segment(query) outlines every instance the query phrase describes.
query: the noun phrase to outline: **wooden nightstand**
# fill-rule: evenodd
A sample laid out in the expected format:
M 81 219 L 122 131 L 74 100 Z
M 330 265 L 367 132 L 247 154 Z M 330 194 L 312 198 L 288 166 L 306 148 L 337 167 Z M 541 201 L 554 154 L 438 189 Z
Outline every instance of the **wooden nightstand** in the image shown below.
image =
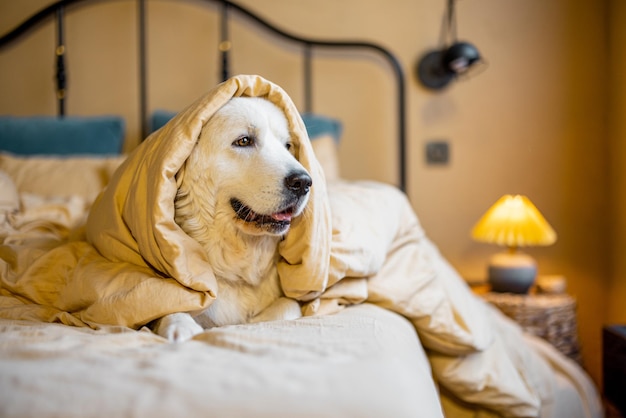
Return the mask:
M 624 397 L 624 389 L 626 386 L 626 325 L 616 325 L 603 327 L 603 392 L 608 401 L 618 409 L 622 415 L 626 415 L 626 400 Z
M 581 364 L 582 360 L 578 336 L 575 299 L 566 294 L 519 294 L 487 292 L 479 295 L 484 299 L 496 307 L 509 317 L 516 321 L 526 332 L 540 337 L 548 341 L 562 353 Z

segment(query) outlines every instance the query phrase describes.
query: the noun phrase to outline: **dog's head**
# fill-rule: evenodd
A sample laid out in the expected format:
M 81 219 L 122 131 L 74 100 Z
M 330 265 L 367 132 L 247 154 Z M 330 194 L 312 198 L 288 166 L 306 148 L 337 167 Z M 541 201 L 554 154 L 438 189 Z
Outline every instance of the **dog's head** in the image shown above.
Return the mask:
M 194 149 L 177 177 L 179 191 L 176 207 L 177 221 L 187 230 L 201 227 L 208 222 L 231 222 L 242 232 L 252 235 L 284 235 L 289 229 L 292 219 L 301 214 L 308 201 L 312 182 L 310 175 L 295 157 L 295 152 L 285 115 L 276 105 L 263 98 L 235 97 L 214 114 L 205 125 Z

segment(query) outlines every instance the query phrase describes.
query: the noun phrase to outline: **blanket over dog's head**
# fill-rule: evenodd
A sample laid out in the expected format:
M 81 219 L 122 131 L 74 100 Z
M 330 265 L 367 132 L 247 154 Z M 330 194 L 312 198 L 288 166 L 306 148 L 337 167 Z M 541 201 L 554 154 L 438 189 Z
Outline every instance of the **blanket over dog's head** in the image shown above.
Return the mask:
M 184 232 L 174 221 L 174 204 L 177 188 L 175 176 L 190 154 L 205 124 L 213 114 L 233 97 L 240 96 L 264 97 L 277 105 L 286 115 L 299 162 L 308 170 L 313 180 L 310 199 L 305 212 L 294 221 L 286 237 L 279 245 L 280 259 L 278 270 L 285 295 L 305 301 L 316 296 L 325 289 L 327 282 L 331 235 L 330 214 L 326 194 L 326 186 L 322 170 L 314 155 L 304 124 L 294 104 L 282 88 L 258 76 L 241 75 L 232 78 L 219 85 L 172 119 L 169 123 L 146 139 L 130 156 L 118 170 L 108 186 L 92 207 L 87 224 L 87 239 L 107 260 L 149 267 L 166 277 L 175 279 L 180 285 L 195 291 L 208 293 L 211 300 L 218 292 L 215 278 L 201 246 Z

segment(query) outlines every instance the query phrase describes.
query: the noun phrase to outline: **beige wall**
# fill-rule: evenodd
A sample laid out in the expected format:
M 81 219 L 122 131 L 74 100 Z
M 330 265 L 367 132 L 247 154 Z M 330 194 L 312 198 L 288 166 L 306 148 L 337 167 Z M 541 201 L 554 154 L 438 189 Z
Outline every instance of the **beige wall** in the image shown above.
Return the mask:
M 334 37 L 369 40 L 393 49 L 406 70 L 408 112 L 409 196 L 429 235 L 466 278 L 483 277 L 486 259 L 498 248 L 473 242 L 468 235 L 473 224 L 494 200 L 506 193 L 526 193 L 556 229 L 560 237 L 555 246 L 530 250 L 538 260 L 541 274 L 565 274 L 569 290 L 579 301 L 579 325 L 586 365 L 597 382 L 600 378 L 600 334 L 605 320 L 609 286 L 625 295 L 625 284 L 616 279 L 626 270 L 623 260 L 611 265 L 609 198 L 626 180 L 623 172 L 614 171 L 609 183 L 609 144 L 616 147 L 621 143 L 608 140 L 607 25 L 606 3 L 565 0 L 477 0 L 457 2 L 459 38 L 475 43 L 489 62 L 487 69 L 476 77 L 458 82 L 439 94 L 422 89 L 413 75 L 414 63 L 423 52 L 438 45 L 445 0 L 239 0 L 289 31 L 318 38 Z M 314 110 L 342 118 L 346 127 L 341 152 L 346 177 L 394 181 L 394 105 L 388 67 L 379 57 L 355 54 L 346 58 L 320 51 L 315 67 Z M 70 114 L 121 113 L 129 116 L 129 145 L 137 139 L 137 88 L 135 58 L 134 2 L 100 3 L 90 11 L 70 15 L 67 24 L 70 89 Z M 176 9 L 172 1 L 149 0 L 150 66 L 151 108 L 180 109 L 218 81 L 216 19 L 210 7 L 205 12 L 186 6 Z M 53 113 L 52 70 L 53 29 L 49 26 L 0 55 L 0 113 Z M 248 21 L 237 19 L 232 25 L 234 73 L 256 72 L 280 83 L 300 106 L 302 101 L 301 60 L 293 51 L 265 45 L 266 35 L 250 30 Z M 0 33 L 50 0 L 13 1 L 0 0 Z M 422 150 L 426 140 L 445 139 L 451 143 L 451 163 L 444 167 L 426 166 Z M 611 319 L 624 321 L 625 314 L 617 296 L 612 300 Z M 613 250 L 616 260 L 626 244 L 617 233 Z M 612 149 L 612 162 L 622 162 L 624 150 Z M 626 128 L 616 117 L 611 125 L 624 132 Z M 625 16 L 620 0 L 613 0 L 612 5 Z M 103 37 L 105 27 L 115 24 L 116 30 Z M 623 93 L 615 101 L 623 108 Z M 623 191 L 618 204 L 626 205 Z

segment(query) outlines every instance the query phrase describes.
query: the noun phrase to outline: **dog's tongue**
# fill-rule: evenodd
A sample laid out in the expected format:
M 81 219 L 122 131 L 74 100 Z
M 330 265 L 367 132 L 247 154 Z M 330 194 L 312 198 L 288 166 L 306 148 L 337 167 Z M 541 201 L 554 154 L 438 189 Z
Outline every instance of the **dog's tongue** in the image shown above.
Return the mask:
M 285 211 L 277 213 L 271 215 L 272 218 L 277 221 L 291 221 L 292 216 L 291 211 Z

